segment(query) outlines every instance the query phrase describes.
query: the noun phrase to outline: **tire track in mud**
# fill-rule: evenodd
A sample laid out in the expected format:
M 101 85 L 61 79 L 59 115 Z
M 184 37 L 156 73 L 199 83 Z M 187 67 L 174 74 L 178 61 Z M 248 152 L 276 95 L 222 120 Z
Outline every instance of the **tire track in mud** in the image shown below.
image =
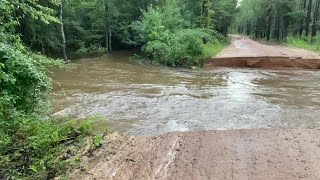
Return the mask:
M 170 133 L 158 136 L 146 137 L 123 137 L 119 135 L 106 138 L 105 145 L 86 162 L 90 169 L 86 172 L 76 171 L 71 174 L 71 179 L 101 179 L 124 180 L 139 180 L 143 179 L 158 180 L 172 180 L 181 179 L 188 180 L 223 179 L 228 180 L 257 179 L 262 180 L 277 179 L 281 180 L 290 179 L 302 179 L 315 180 L 320 179 L 320 130 L 313 129 L 279 130 L 241 130 Z

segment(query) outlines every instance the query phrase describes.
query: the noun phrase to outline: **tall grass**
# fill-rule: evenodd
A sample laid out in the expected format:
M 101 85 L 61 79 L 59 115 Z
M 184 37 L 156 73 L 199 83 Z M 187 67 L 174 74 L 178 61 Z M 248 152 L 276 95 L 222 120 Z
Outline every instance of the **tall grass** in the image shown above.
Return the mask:
M 229 41 L 227 40 L 223 40 L 225 41 L 216 41 L 212 43 L 206 44 L 204 47 L 204 54 L 205 58 L 215 57 L 217 55 L 224 49 L 229 45 Z
M 319 52 L 320 50 L 320 35 L 317 35 L 316 37 L 312 39 L 307 37 L 303 37 L 299 38 L 295 37 L 289 37 L 287 38 L 285 43 L 287 46 L 299 48 L 306 49 L 312 51 Z

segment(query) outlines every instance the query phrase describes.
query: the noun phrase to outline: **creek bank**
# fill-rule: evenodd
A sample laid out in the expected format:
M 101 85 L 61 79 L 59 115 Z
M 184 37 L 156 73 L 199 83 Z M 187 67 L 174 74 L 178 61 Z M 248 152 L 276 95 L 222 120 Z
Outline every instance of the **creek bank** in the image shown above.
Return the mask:
M 250 68 L 254 68 L 275 69 L 287 68 L 306 69 L 320 69 L 320 59 L 304 59 L 300 58 L 280 57 L 271 57 L 265 56 L 267 57 L 237 57 L 215 58 L 208 59 L 205 66 L 206 68 L 219 67 L 231 67 Z

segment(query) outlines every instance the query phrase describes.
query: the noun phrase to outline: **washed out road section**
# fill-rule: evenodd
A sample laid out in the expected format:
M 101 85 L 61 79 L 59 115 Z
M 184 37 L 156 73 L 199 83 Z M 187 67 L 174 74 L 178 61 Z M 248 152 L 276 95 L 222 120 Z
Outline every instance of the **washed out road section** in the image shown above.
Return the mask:
M 319 53 L 312 52 L 307 50 L 277 45 L 264 44 L 253 40 L 248 37 L 241 36 L 235 35 L 231 35 L 231 45 L 215 57 L 207 60 L 205 66 L 205 67 L 209 68 L 216 67 L 239 67 L 258 68 L 271 69 L 292 68 L 315 69 L 320 69 L 320 58 Z
M 80 119 L 92 115 L 99 114 L 107 119 L 99 123 L 98 127 L 102 129 L 111 126 L 112 130 L 133 135 L 153 135 L 179 131 L 244 129 L 265 128 L 315 128 L 320 127 L 320 72 L 309 70 L 274 70 L 252 69 L 234 69 L 222 68 L 203 70 L 172 69 L 148 67 L 129 60 L 129 55 L 122 53 L 115 53 L 111 56 L 92 59 L 85 59 L 69 64 L 67 69 L 54 71 L 54 89 L 53 93 L 56 116 L 63 116 L 68 115 Z
M 55 116 L 63 116 L 68 115 L 79 119 L 92 115 L 99 114 L 107 119 L 102 122 L 98 122 L 98 128 L 106 129 L 109 122 L 113 130 L 118 131 L 125 135 L 114 134 L 107 137 L 101 148 L 93 153 L 86 153 L 82 160 L 82 171 L 77 171 L 71 174 L 72 179 L 138 179 L 227 179 L 266 179 L 320 179 L 320 133 L 318 129 L 320 125 L 320 72 L 312 70 L 287 70 L 241 69 L 218 68 L 202 70 L 193 70 L 147 67 L 129 59 L 129 55 L 122 53 L 117 53 L 105 57 L 90 59 L 85 59 L 69 64 L 67 69 L 54 71 L 54 89 L 53 94 L 55 105 Z

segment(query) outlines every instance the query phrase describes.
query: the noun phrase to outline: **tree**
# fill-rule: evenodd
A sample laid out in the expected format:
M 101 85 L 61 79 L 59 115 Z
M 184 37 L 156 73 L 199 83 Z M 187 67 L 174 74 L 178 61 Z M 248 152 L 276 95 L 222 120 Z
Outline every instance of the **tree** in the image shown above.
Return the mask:
M 313 15 L 313 19 L 312 30 L 311 34 L 315 35 L 317 31 L 317 24 L 319 13 L 319 4 L 318 0 L 317 0 L 314 8 L 312 8 L 312 0 L 247 0 L 243 0 L 238 8 L 238 13 L 234 22 L 234 23 L 238 30 L 245 30 L 249 35 L 253 34 L 257 37 L 264 37 L 268 40 L 272 39 L 281 40 L 285 40 L 289 36 L 294 36 L 298 35 L 301 36 L 304 30 L 307 37 L 309 34 L 309 30 L 311 19 L 311 15 Z
M 306 21 L 305 36 L 308 37 L 309 35 L 309 30 L 311 19 L 312 2 L 312 0 L 309 0 L 308 3 L 307 13 L 306 20 Z
M 62 45 L 62 50 L 64 59 L 67 63 L 68 59 L 66 51 L 66 42 L 64 29 L 63 16 L 63 0 L 62 0 L 60 4 L 60 22 L 61 20 L 60 24 L 61 23 L 60 27 L 61 25 L 61 29 Z
M 11 11 L 18 15 L 16 21 L 18 21 L 13 31 L 17 31 L 25 45 L 26 45 L 33 51 L 52 56 L 59 54 L 63 59 L 68 60 L 67 51 L 70 57 L 83 55 L 109 53 L 113 50 L 136 47 L 140 47 L 134 39 L 137 36 L 132 27 L 132 23 L 138 20 L 149 7 L 160 7 L 162 16 L 167 16 L 163 20 L 169 31 L 173 32 L 182 28 L 203 28 L 211 30 L 226 36 L 236 9 L 237 0 L 169 0 L 165 1 L 153 0 L 134 0 L 130 1 L 124 0 L 55 0 L 28 0 L 24 1 L 27 6 L 17 6 L 21 0 L 14 0 L 9 3 L 14 3 L 17 8 Z M 32 13 L 40 7 L 42 12 L 36 13 Z M 48 23 L 48 19 L 54 22 L 55 23 Z M 9 0 L 5 0 L 8 4 Z M 173 8 L 178 6 L 179 8 Z
M 304 20 L 302 17 L 300 22 L 301 26 L 300 24 L 300 29 L 299 33 L 300 37 L 301 37 L 303 33 L 303 28 Z M 302 11 L 305 12 L 306 10 L 307 0 L 302 0 L 303 4 L 303 5 L 302 8 L 303 6 Z
M 314 36 L 315 37 L 317 33 L 317 27 L 319 12 L 320 0 L 316 0 L 316 4 L 314 14 L 314 18 L 312 28 L 312 40 Z

